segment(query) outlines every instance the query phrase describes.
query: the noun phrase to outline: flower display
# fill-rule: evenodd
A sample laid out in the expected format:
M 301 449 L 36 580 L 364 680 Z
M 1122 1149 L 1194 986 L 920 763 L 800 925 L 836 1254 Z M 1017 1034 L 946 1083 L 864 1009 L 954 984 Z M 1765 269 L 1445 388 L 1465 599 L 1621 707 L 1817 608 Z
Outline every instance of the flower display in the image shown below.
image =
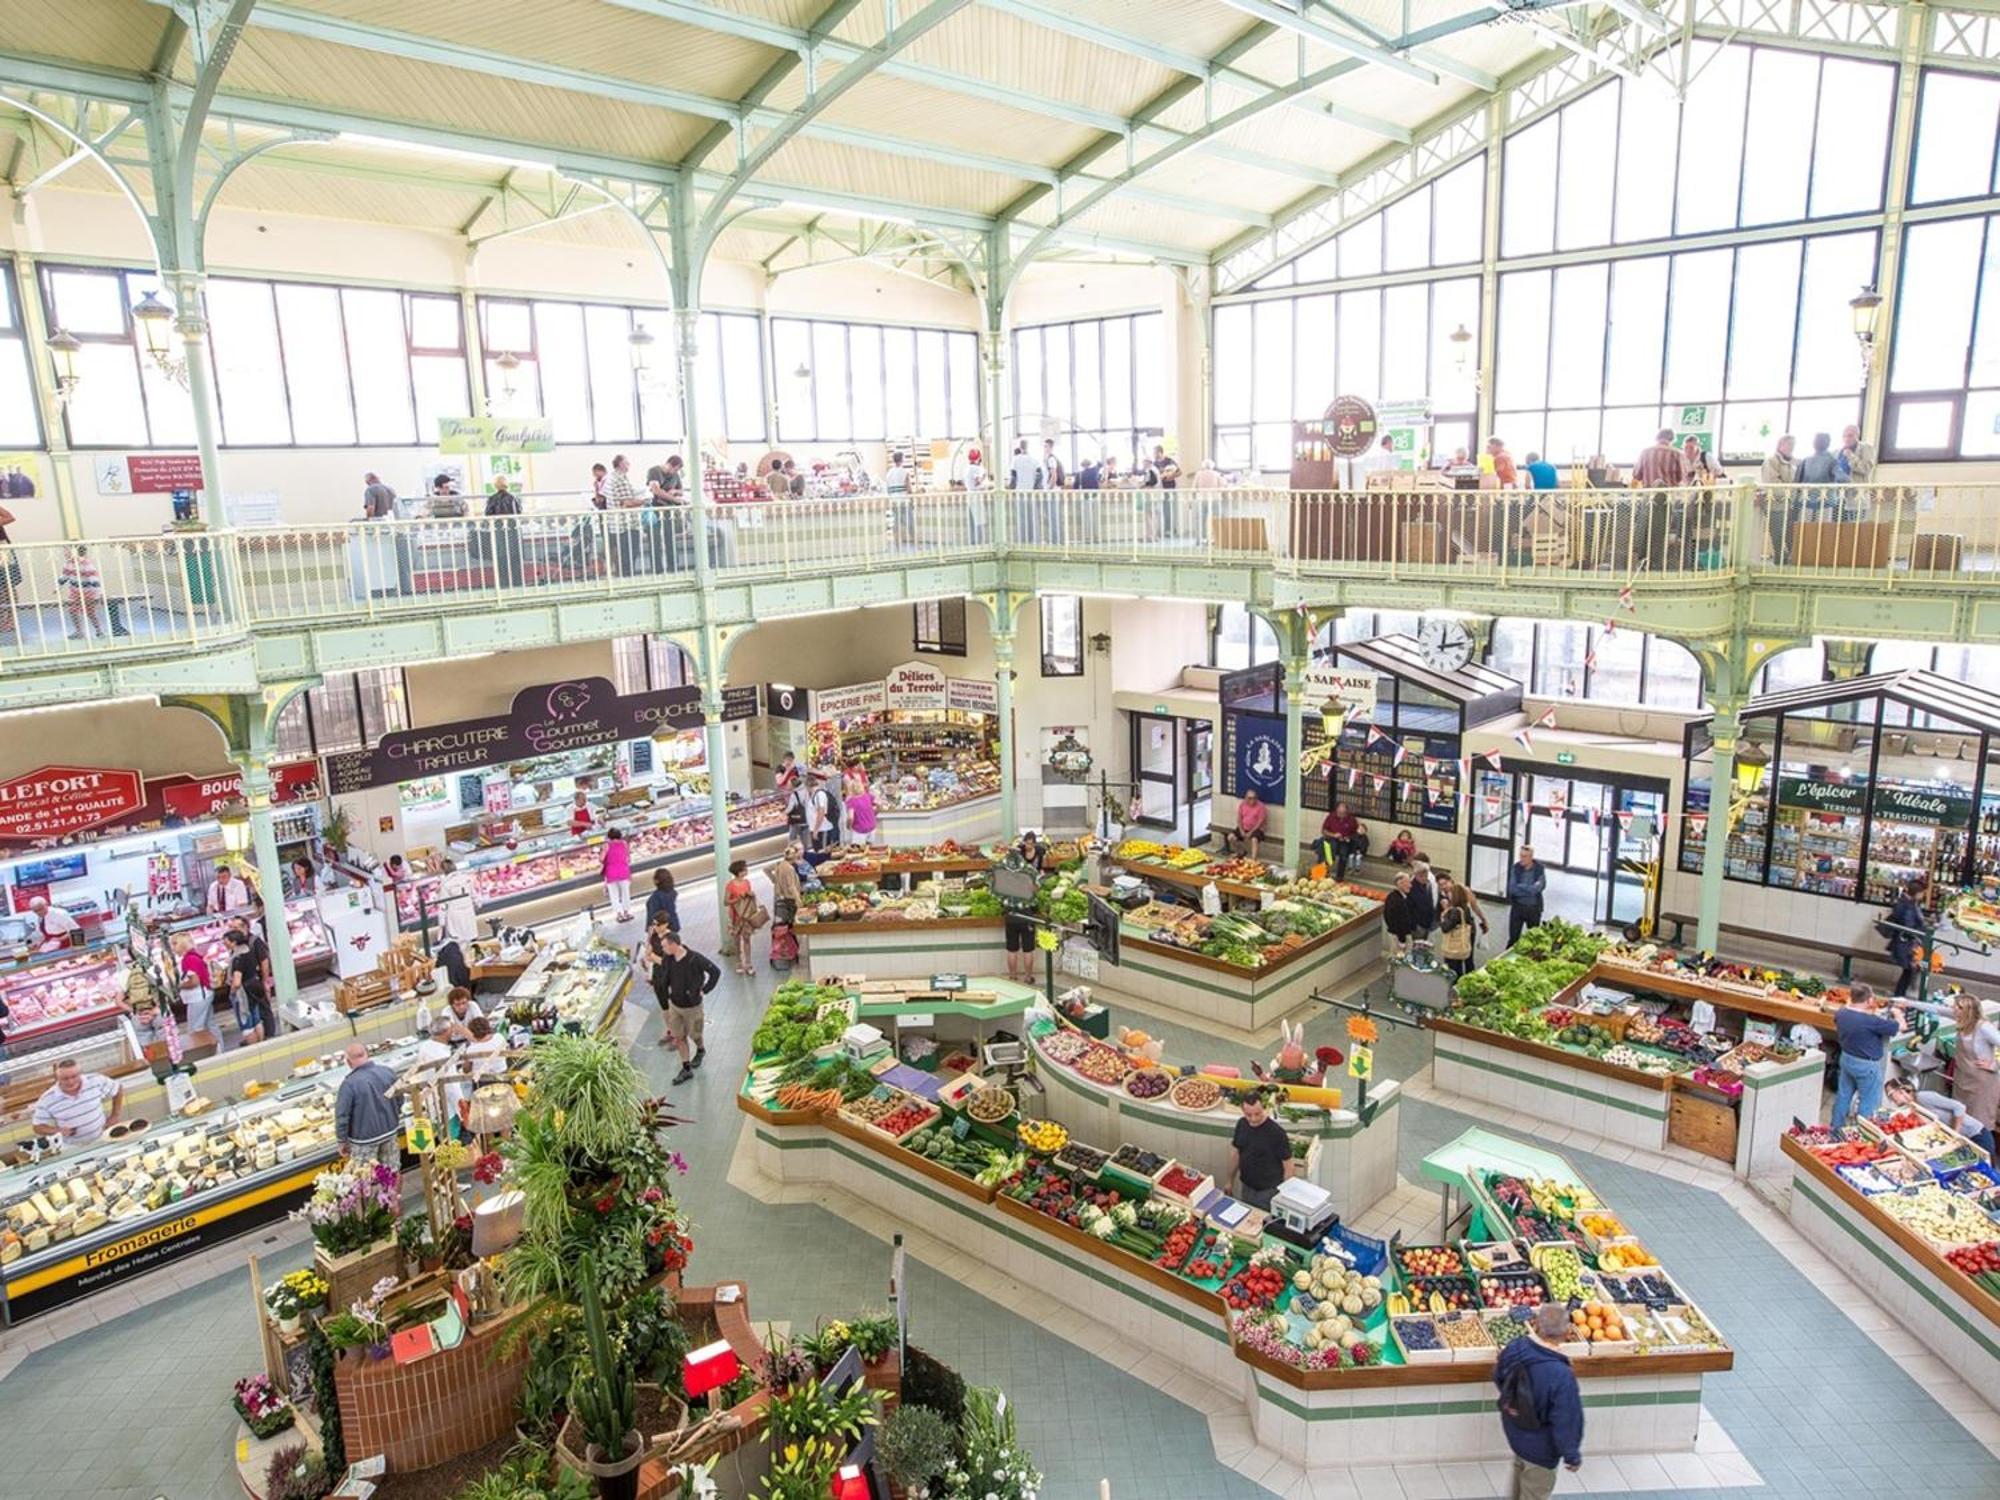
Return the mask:
M 341 1256 L 365 1248 L 392 1234 L 400 1205 L 400 1177 L 394 1169 L 378 1163 L 362 1164 L 347 1163 L 318 1175 L 310 1199 L 291 1216 L 307 1223 L 316 1243 L 331 1256 Z
M 297 1318 L 307 1311 L 321 1307 L 325 1304 L 329 1290 L 327 1281 L 314 1270 L 302 1269 L 287 1274 L 265 1292 L 265 1303 L 272 1315 L 281 1321 Z
M 484 1185 L 490 1185 L 498 1180 L 504 1169 L 504 1160 L 497 1151 L 489 1151 L 478 1158 L 473 1164 L 472 1173 L 475 1182 Z
M 255 1437 L 265 1438 L 294 1425 L 293 1410 L 264 1374 L 256 1374 L 239 1380 L 235 1383 L 232 1403 Z

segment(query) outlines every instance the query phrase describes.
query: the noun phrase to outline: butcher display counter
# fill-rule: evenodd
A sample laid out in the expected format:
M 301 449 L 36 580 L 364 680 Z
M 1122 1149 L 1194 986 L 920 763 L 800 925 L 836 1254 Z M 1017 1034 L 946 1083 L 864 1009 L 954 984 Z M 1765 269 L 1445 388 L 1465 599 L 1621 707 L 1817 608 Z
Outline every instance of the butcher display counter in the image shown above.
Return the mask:
M 481 913 L 497 912 L 600 884 L 604 838 L 598 833 L 578 840 L 563 828 L 515 841 L 515 846 L 452 850 L 453 859 L 472 873 L 475 909 Z M 712 820 L 707 800 L 681 799 L 619 821 L 631 847 L 631 863 L 636 876 L 655 866 L 704 853 L 711 847 Z M 774 793 L 765 793 L 730 806 L 729 830 L 732 841 L 782 836 L 785 828 L 784 802 Z M 416 928 L 428 910 L 431 921 L 438 921 L 438 875 L 425 875 L 396 885 L 398 916 L 403 930 Z
M 242 1102 L 205 1104 L 197 1095 L 194 1115 L 148 1121 L 129 1115 L 96 1143 L 0 1172 L 0 1280 L 7 1323 L 20 1322 L 280 1218 L 309 1193 L 315 1176 L 336 1157 L 333 1116 L 335 1092 L 348 1071 L 335 1052 L 299 1062 L 289 1080 Z M 414 1037 L 401 1043 L 375 1042 L 376 1059 L 399 1071 L 415 1059 Z
M 0 1027 L 10 1056 L 61 1035 L 80 1036 L 110 1028 L 120 1015 L 125 997 L 127 955 L 121 944 L 103 943 L 88 949 L 69 949 L 32 957 L 0 969 L 0 999 L 8 1012 Z
M 190 948 L 201 953 L 213 975 L 226 972 L 232 956 L 225 936 L 231 916 L 248 915 L 247 910 L 225 915 L 204 915 L 167 923 L 141 919 L 150 935 L 167 940 L 174 950 L 175 965 L 183 938 Z M 332 942 L 315 898 L 311 895 L 289 899 L 283 904 L 295 972 L 303 977 L 332 965 Z

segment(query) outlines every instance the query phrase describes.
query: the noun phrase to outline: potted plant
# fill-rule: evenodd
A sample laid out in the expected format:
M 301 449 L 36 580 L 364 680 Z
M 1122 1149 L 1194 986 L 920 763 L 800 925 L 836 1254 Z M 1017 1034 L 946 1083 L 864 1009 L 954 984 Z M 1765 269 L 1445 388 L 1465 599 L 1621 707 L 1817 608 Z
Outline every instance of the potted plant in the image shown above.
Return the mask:
M 287 1274 L 265 1292 L 265 1304 L 281 1334 L 287 1338 L 296 1337 L 300 1331 L 304 1314 L 325 1306 L 329 1290 L 327 1280 L 311 1269 L 302 1269 Z
M 933 1408 L 919 1405 L 899 1406 L 883 1423 L 877 1450 L 892 1480 L 904 1489 L 913 1500 L 927 1500 L 932 1483 L 947 1471 L 956 1456 L 956 1440 L 949 1423 Z
M 315 1264 L 328 1283 L 330 1301 L 338 1308 L 357 1299 L 386 1275 L 392 1278 L 400 1268 L 401 1253 L 394 1237 L 400 1202 L 400 1178 L 393 1169 L 378 1163 L 346 1162 L 317 1176 L 311 1198 L 292 1216 L 306 1221 L 315 1241 Z
M 238 1380 L 234 1385 L 233 1405 L 255 1438 L 266 1439 L 292 1426 L 295 1420 L 292 1408 L 279 1394 L 267 1376 L 260 1374 Z
M 963 1428 L 964 1452 L 946 1471 L 942 1500 L 1029 1500 L 1040 1489 L 1042 1477 L 1019 1446 L 1013 1413 L 1004 1394 L 995 1389 L 974 1387 L 967 1391 Z
M 442 1254 L 432 1237 L 428 1217 L 422 1213 L 414 1213 L 404 1217 L 396 1224 L 396 1239 L 403 1263 L 403 1275 L 410 1280 L 420 1273 L 436 1269 L 442 1264 Z
M 558 1455 L 573 1468 L 594 1477 L 601 1500 L 632 1500 L 638 1489 L 638 1469 L 645 1456 L 645 1440 L 636 1425 L 636 1378 L 629 1357 L 612 1342 L 599 1292 L 596 1268 L 588 1257 L 577 1270 L 588 1359 L 577 1368 L 568 1393 L 569 1416 L 558 1439 Z

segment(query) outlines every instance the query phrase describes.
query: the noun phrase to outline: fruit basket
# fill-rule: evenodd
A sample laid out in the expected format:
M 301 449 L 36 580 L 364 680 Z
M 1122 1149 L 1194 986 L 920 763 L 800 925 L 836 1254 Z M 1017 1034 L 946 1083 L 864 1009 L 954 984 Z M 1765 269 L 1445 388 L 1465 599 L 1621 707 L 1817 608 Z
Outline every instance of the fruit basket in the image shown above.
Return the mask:
M 1054 1062 L 1071 1065 L 1098 1044 L 1082 1033 L 1062 1027 L 1040 1038 L 1039 1045 L 1044 1055 Z
M 1428 1314 L 1406 1314 L 1388 1319 L 1390 1331 L 1405 1363 L 1413 1365 L 1450 1363 L 1453 1359 L 1453 1351 L 1444 1344 L 1443 1337 L 1434 1318 Z
M 1529 1334 L 1531 1313 L 1529 1309 L 1503 1308 L 1490 1310 L 1483 1314 L 1487 1332 L 1497 1352 L 1516 1340 Z
M 1190 1113 L 1205 1113 L 1216 1108 L 1222 1100 L 1222 1091 L 1219 1085 L 1207 1079 L 1198 1077 L 1188 1077 L 1177 1080 L 1170 1088 L 1168 1098 L 1174 1106 Z
M 1141 1067 L 1135 1069 L 1124 1078 L 1122 1087 L 1125 1093 L 1134 1099 L 1144 1101 L 1156 1100 L 1168 1094 L 1174 1080 L 1172 1075 L 1164 1069 L 1156 1067 Z
M 1660 1262 L 1636 1239 L 1626 1239 L 1602 1244 L 1595 1252 L 1599 1271 L 1621 1273 L 1635 1270 L 1657 1268 Z
M 1069 1143 L 1070 1137 L 1066 1128 L 1056 1122 L 1022 1119 L 1017 1127 L 1017 1136 L 1022 1146 L 1030 1152 L 1051 1157 L 1062 1151 Z
M 988 1085 L 975 1091 L 963 1106 L 965 1114 L 976 1123 L 991 1126 L 998 1126 L 1007 1120 L 1014 1112 L 1016 1105 L 1012 1091 L 998 1085 Z
M 1487 1309 L 1501 1309 L 1514 1307 L 1533 1308 L 1548 1300 L 1546 1286 L 1539 1274 L 1530 1269 L 1510 1272 L 1491 1272 L 1480 1275 L 1476 1283 L 1480 1304 Z
M 1471 1277 L 1463 1275 L 1405 1277 L 1405 1289 L 1414 1309 L 1438 1314 L 1476 1310 L 1480 1305 L 1478 1288 Z
M 1599 1357 L 1637 1352 L 1638 1344 L 1627 1324 L 1627 1313 L 1613 1304 L 1591 1300 L 1571 1310 L 1572 1337 L 1559 1347 L 1572 1357 L 1587 1356 Z
M 1079 1074 L 1090 1081 L 1107 1086 L 1118 1086 L 1132 1070 L 1131 1065 L 1117 1049 L 1101 1044 L 1093 1044 L 1072 1065 Z

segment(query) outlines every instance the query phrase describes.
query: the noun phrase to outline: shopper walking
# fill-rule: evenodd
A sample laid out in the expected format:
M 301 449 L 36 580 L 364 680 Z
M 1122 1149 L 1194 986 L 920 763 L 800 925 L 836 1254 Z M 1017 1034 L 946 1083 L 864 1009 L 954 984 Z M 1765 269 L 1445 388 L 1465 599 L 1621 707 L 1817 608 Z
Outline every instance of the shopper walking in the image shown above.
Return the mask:
M 1929 930 L 1920 901 L 1921 884 L 1913 881 L 1899 889 L 1886 921 L 1888 957 L 1900 970 L 1893 994 L 1896 998 L 1903 998 L 1917 979 L 1922 934 Z
M 813 788 L 808 806 L 808 817 L 813 839 L 812 848 L 822 851 L 833 847 L 840 840 L 842 804 L 830 775 L 820 774 L 814 778 Z
M 1016 528 L 1015 541 L 1030 544 L 1055 541 L 1053 529 L 1040 524 L 1048 518 L 1043 510 L 1039 492 L 1044 488 L 1045 476 L 1041 465 L 1028 451 L 1027 439 L 1018 439 L 1007 472 L 1007 481 Z
M 683 1064 L 672 1081 L 676 1086 L 688 1082 L 705 1057 L 703 1001 L 719 982 L 722 972 L 709 958 L 689 948 L 676 930 L 660 934 L 651 976 L 655 995 L 663 1013 L 664 1030 L 658 1046 L 674 1048 Z
M 364 475 L 363 518 L 369 520 L 389 519 L 394 518 L 397 498 L 395 490 L 380 479 L 379 475 L 368 471 Z
M 1509 867 L 1505 891 L 1509 907 L 1508 947 L 1514 946 L 1524 929 L 1539 926 L 1543 918 L 1546 871 L 1538 864 L 1532 845 L 1523 845 L 1515 863 Z
M 916 539 L 914 510 L 910 498 L 910 472 L 907 466 L 904 453 L 899 450 L 892 453 L 890 465 L 884 475 L 884 490 L 891 502 L 890 506 L 893 540 L 900 545 L 913 545 Z
M 1421 941 L 1427 939 L 1436 928 L 1441 907 L 1441 894 L 1427 863 L 1420 861 L 1412 867 L 1409 891 L 1409 905 L 1413 940 Z
M 858 779 L 852 786 L 845 799 L 844 809 L 849 829 L 858 841 L 865 845 L 876 845 L 880 831 L 875 800 L 871 788 L 865 779 Z
M 1839 500 L 1827 487 L 1837 483 L 1839 478 L 1838 458 L 1831 450 L 1831 437 L 1824 432 L 1813 435 L 1810 453 L 1798 464 L 1797 482 L 1802 486 L 1815 486 L 1802 492 L 1800 502 L 1804 518 L 1809 520 L 1838 518 Z
M 1503 439 L 1495 435 L 1488 440 L 1486 447 L 1487 456 L 1491 461 L 1492 471 L 1499 486 L 1503 488 L 1514 486 L 1518 480 L 1518 473 L 1513 459 Z
M 1392 887 L 1385 897 L 1382 916 L 1384 930 L 1390 940 L 1393 956 L 1401 956 L 1406 953 L 1414 930 L 1410 893 L 1411 876 L 1406 872 L 1397 874 Z
M 447 856 L 440 860 L 441 879 L 437 891 L 437 901 L 441 912 L 443 933 L 447 941 L 458 943 L 462 948 L 476 941 L 478 931 L 475 898 L 475 881 L 471 872 L 457 866 L 454 860 Z
M 680 926 L 677 905 L 677 885 L 674 877 L 668 869 L 662 867 L 653 871 L 653 889 L 648 896 L 645 911 L 645 922 L 649 932 L 663 921 L 669 929 L 678 930 Z
M 1558 1463 L 1573 1473 L 1581 1467 L 1584 1418 L 1577 1377 L 1558 1346 L 1569 1337 L 1570 1317 L 1566 1303 L 1549 1303 L 1535 1309 L 1528 1335 L 1507 1345 L 1497 1360 L 1494 1378 L 1503 1433 L 1513 1453 L 1511 1500 L 1547 1500 L 1556 1486 Z
M 631 867 L 631 849 L 621 829 L 613 825 L 609 830 L 603 853 L 601 870 L 608 905 L 620 923 L 632 920 L 630 901 Z
M 747 976 L 755 973 L 751 955 L 751 944 L 755 933 L 769 921 L 769 913 L 760 903 L 748 878 L 748 864 L 739 858 L 729 865 L 730 879 L 724 887 L 725 932 L 736 956 L 736 972 Z
M 1882 1103 L 1886 1049 L 1901 1029 L 1898 1017 L 1882 1014 L 1883 1002 L 1865 982 L 1854 982 L 1850 987 L 1850 1002 L 1836 1013 L 1836 1036 L 1840 1053 L 1831 1123 L 1836 1130 L 1847 1124 L 1851 1107 L 1864 1116 L 1876 1114 Z
M 365 1043 L 354 1042 L 344 1050 L 349 1072 L 337 1089 L 335 1105 L 336 1142 L 341 1156 L 360 1162 L 374 1162 L 394 1169 L 399 1167 L 400 1102 L 393 1092 L 398 1080 L 396 1072 L 371 1058 Z
M 272 1011 L 262 966 L 252 949 L 250 935 L 246 932 L 231 930 L 224 934 L 231 954 L 228 972 L 228 984 L 232 1000 L 238 1012 L 240 1043 L 246 1046 L 275 1036 L 279 1027 Z
M 1464 976 L 1472 966 L 1477 940 L 1489 931 L 1487 921 L 1469 887 L 1453 882 L 1438 921 L 1438 954 L 1455 975 Z

